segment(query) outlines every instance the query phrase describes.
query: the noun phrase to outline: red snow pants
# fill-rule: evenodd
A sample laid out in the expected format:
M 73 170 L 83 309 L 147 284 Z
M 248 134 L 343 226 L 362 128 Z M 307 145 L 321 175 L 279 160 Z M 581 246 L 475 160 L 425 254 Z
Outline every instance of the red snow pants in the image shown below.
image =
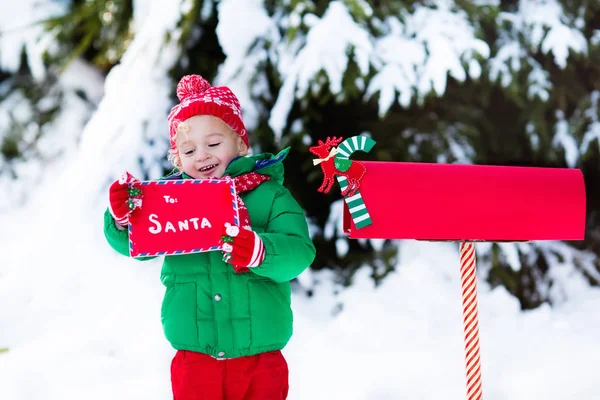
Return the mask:
M 204 354 L 190 351 L 178 350 L 172 361 L 171 368 L 171 376 L 173 395 L 173 400 L 286 400 L 288 391 L 288 366 L 280 350 L 251 356 L 220 360 Z

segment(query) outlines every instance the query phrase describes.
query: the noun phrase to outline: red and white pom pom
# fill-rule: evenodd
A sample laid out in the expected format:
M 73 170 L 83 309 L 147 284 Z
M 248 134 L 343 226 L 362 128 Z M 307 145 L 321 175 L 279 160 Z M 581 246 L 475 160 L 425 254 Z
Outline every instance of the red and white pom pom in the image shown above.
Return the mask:
M 201 94 L 212 87 L 209 82 L 199 75 L 185 75 L 180 81 L 177 86 L 177 94 L 178 98 L 181 102 L 191 97 L 200 95 Z

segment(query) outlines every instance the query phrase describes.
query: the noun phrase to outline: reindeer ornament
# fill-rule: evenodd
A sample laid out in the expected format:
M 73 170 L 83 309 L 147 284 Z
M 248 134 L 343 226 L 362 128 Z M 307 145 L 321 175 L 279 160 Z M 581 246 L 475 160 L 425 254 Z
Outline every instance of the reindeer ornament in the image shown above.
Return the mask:
M 347 180 L 347 186 L 342 191 L 342 196 L 351 196 L 355 195 L 360 186 L 360 182 L 366 171 L 365 165 L 357 161 L 353 161 L 343 157 L 335 157 L 341 151 L 336 147 L 342 140 L 342 138 L 328 137 L 325 142 L 319 140 L 317 146 L 313 146 L 309 148 L 310 152 L 320 158 L 312 160 L 314 165 L 320 165 L 324 175 L 323 183 L 317 191 L 327 193 L 331 190 L 334 180 L 334 176 L 341 176 Z
M 327 138 L 325 142 L 319 140 L 317 146 L 313 146 L 309 148 L 310 152 L 320 158 L 312 160 L 314 165 L 320 165 L 324 175 L 323 183 L 317 191 L 327 193 L 332 189 L 335 175 L 340 185 L 341 193 L 344 198 L 356 227 L 361 228 L 370 225 L 372 221 L 359 190 L 361 181 L 367 170 L 365 166 L 361 162 L 350 160 L 349 156 L 356 151 L 360 151 L 369 152 L 375 144 L 375 141 L 368 137 L 364 136 L 355 136 L 342 141 L 342 138 Z

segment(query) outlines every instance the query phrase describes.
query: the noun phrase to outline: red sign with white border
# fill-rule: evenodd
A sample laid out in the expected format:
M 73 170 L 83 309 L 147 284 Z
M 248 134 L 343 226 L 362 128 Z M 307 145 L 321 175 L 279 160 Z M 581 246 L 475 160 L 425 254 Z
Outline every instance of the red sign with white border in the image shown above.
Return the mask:
M 129 229 L 130 256 L 135 257 L 142 257 L 168 255 L 176 255 L 221 250 L 220 239 L 223 234 L 225 222 L 239 226 L 239 214 L 236 201 L 235 185 L 232 179 L 193 179 L 146 181 L 136 182 L 131 185 L 141 189 L 143 194 L 141 207 L 134 209 L 130 216 Z

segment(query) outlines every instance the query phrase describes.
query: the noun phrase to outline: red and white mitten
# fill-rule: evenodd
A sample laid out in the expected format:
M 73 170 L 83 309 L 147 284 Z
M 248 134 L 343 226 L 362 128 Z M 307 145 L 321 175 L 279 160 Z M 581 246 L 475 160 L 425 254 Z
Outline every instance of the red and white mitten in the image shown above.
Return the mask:
M 109 211 L 116 223 L 122 226 L 126 226 L 129 222 L 129 216 L 136 207 L 141 207 L 141 190 L 136 187 L 129 187 L 129 184 L 137 181 L 139 181 L 126 171 L 121 177 L 110 186 L 109 191 Z
M 265 249 L 262 241 L 258 234 L 249 228 L 241 229 L 237 226 L 225 223 L 225 232 L 222 237 L 223 249 L 223 260 L 228 263 L 234 266 L 235 272 L 246 272 L 250 268 L 259 266 L 263 261 L 265 257 Z

